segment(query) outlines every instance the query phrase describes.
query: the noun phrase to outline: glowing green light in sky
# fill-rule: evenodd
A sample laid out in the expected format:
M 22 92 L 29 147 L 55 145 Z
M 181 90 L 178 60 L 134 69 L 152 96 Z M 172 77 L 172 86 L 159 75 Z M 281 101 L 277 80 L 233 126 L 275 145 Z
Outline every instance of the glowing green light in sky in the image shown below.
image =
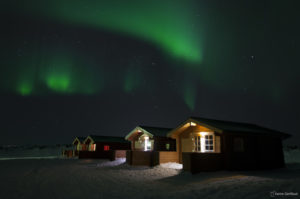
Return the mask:
M 32 87 L 33 86 L 27 83 L 23 83 L 18 86 L 17 91 L 20 95 L 25 96 L 27 96 L 31 94 L 33 89 Z
M 126 93 L 129 93 L 133 91 L 139 86 L 140 86 L 140 79 L 141 75 L 138 71 L 131 69 L 130 69 L 125 76 L 124 82 L 123 89 Z
M 187 86 L 184 91 L 184 100 L 185 104 L 189 107 L 189 109 L 193 111 L 195 109 L 196 97 L 196 91 L 194 87 L 190 85 L 191 86 Z
M 65 53 L 56 53 L 58 54 L 54 54 L 48 55 L 50 60 L 46 60 L 43 67 L 41 68 L 40 77 L 43 82 L 44 82 L 49 89 L 55 92 L 64 93 L 68 93 L 72 91 L 71 88 L 73 86 L 74 82 L 71 81 L 71 77 L 74 76 L 72 72 L 72 68 L 76 68 L 75 67 L 74 63 L 71 57 Z
M 88 0 L 84 1 L 80 0 L 75 0 L 71 1 L 63 0 L 41 1 L 31 0 L 33 3 L 27 8 L 27 12 L 34 13 L 48 17 L 48 18 L 73 25 L 77 24 L 99 28 L 135 36 L 144 40 L 152 42 L 158 46 L 171 56 L 184 59 L 188 61 L 200 63 L 203 60 L 201 38 L 202 40 L 202 32 L 194 24 L 199 23 L 199 19 L 195 20 L 195 15 L 193 12 L 193 4 L 190 2 L 175 0 L 133 0 L 129 1 L 119 0 L 114 0 L 94 1 Z
M 31 51 L 27 53 L 33 57 L 20 58 L 20 60 L 14 64 L 15 70 L 8 71 L 11 77 L 6 79 L 5 84 L 7 89 L 21 96 L 44 95 L 56 93 L 59 94 L 72 94 L 89 95 L 99 93 L 104 87 L 103 73 L 101 67 L 92 61 L 92 59 L 85 60 L 78 56 L 71 55 L 68 51 L 62 50 L 55 50 L 55 52 L 47 50 L 39 55 L 44 59 L 40 59 L 36 54 Z
M 47 86 L 51 89 L 58 92 L 65 92 L 69 91 L 70 87 L 70 79 L 66 76 L 49 76 L 47 79 Z
M 19 73 L 16 74 L 16 79 L 12 78 L 11 79 L 11 84 L 14 85 L 14 92 L 22 96 L 27 96 L 32 95 L 34 90 L 35 90 L 34 85 L 34 73 L 33 71 L 34 67 L 29 65 L 33 63 L 25 63 L 26 67 L 23 66 L 19 68 Z M 27 62 L 29 62 L 29 60 L 24 61 Z

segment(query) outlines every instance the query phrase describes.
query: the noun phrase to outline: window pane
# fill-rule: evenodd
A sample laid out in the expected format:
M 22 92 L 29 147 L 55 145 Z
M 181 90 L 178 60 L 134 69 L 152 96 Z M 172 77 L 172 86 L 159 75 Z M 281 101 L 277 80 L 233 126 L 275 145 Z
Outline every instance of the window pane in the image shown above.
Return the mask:
M 200 136 L 195 136 L 194 139 L 194 145 L 195 143 L 194 147 L 194 151 L 199 152 L 201 151 L 201 143 Z
M 166 145 L 166 149 L 169 150 L 170 148 L 170 144 L 168 142 Z

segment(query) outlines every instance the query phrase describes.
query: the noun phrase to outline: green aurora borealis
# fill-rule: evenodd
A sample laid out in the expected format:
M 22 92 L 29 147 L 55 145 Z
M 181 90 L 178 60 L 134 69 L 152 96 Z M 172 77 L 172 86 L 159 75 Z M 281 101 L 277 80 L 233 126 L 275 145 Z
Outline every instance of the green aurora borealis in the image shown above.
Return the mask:
M 72 136 L 79 135 L 97 134 L 123 136 L 137 125 L 142 125 L 172 128 L 191 116 L 233 121 L 248 122 L 276 129 L 283 132 L 297 134 L 300 112 L 299 77 L 300 71 L 299 46 L 299 13 L 297 1 L 261 0 L 243 1 L 179 0 L 18 0 L 0 1 L 1 24 L 0 39 L 0 93 L 1 143 L 6 144 L 29 143 L 69 143 Z
M 30 0 L 25 2 L 15 1 L 3 3 L 1 10 L 5 12 L 5 8 L 12 9 L 21 18 L 36 19 L 36 23 L 45 25 L 26 31 L 32 33 L 32 37 L 26 40 L 17 38 L 13 40 L 14 45 L 8 45 L 8 51 L 13 53 L 5 58 L 8 69 L 2 75 L 1 88 L 7 92 L 23 96 L 72 95 L 98 95 L 107 90 L 112 92 L 120 90 L 126 94 L 140 92 L 153 92 L 157 89 L 164 88 L 166 93 L 173 92 L 179 95 L 186 107 L 193 112 L 197 106 L 197 101 L 206 94 L 199 92 L 199 85 L 218 89 L 223 91 L 228 89 L 243 92 L 250 92 L 268 97 L 278 103 L 284 95 L 285 89 L 273 83 L 281 80 L 281 67 L 274 69 L 273 65 L 281 61 L 273 58 L 276 54 L 268 53 L 274 48 L 272 39 L 264 38 L 265 32 L 272 32 L 278 24 L 266 26 L 252 23 L 255 19 L 251 16 L 240 19 L 230 12 L 226 15 L 197 6 L 197 1 L 171 0 L 160 1 L 156 0 L 147 1 L 133 0 L 125 1 L 121 0 L 91 1 L 75 0 L 71 2 L 64 0 L 42 1 Z M 94 42 L 95 36 L 87 44 L 79 40 L 74 42 L 68 36 L 76 37 L 77 32 L 83 32 L 104 33 L 113 37 L 138 41 L 144 45 L 156 54 L 141 50 L 141 62 L 132 66 L 130 54 L 131 46 L 127 44 L 120 49 L 118 41 L 108 41 Z M 246 40 L 241 43 L 238 39 L 252 36 L 250 29 L 261 31 L 255 37 L 254 42 Z M 271 17 L 276 17 L 276 12 L 272 13 L 277 1 L 270 6 Z M 58 27 L 56 31 L 51 29 L 53 36 L 47 33 L 48 23 L 50 27 Z M 250 24 L 241 29 L 237 29 L 233 22 L 240 24 Z M 145 65 L 151 68 L 156 68 L 155 72 L 150 73 L 145 69 Z M 83 45 L 90 46 L 96 43 L 98 44 L 85 51 Z M 259 69 L 251 67 L 256 61 L 260 65 Z M 25 38 L 21 30 L 13 30 L 19 33 L 21 38 Z M 291 81 L 295 81 L 296 74 L 291 74 Z M 258 8 L 257 17 L 264 16 Z M 161 57 L 156 61 L 152 61 L 153 56 L 157 59 L 157 53 Z M 235 14 L 241 14 L 246 10 L 237 10 Z M 128 60 L 122 61 L 128 52 Z M 106 51 L 115 52 L 114 56 L 108 53 Z M 266 75 L 270 71 L 275 72 L 271 75 Z M 121 57 L 116 56 L 120 50 Z M 172 86 L 161 86 L 165 83 Z M 64 36 L 58 34 L 65 31 Z M 13 54 L 18 54 L 16 59 Z M 263 55 L 266 59 L 262 60 Z
M 167 0 L 163 1 L 157 0 L 146 1 L 132 0 L 124 2 L 123 0 L 87 1 L 75 0 L 71 3 L 63 0 L 43 1 L 38 1 L 34 6 L 27 9 L 27 12 L 47 17 L 47 18 L 68 24 L 85 26 L 93 28 L 97 28 L 131 35 L 144 40 L 152 42 L 162 49 L 171 56 L 180 58 L 192 62 L 201 63 L 202 59 L 201 33 L 198 28 L 194 27 L 192 13 L 193 5 L 180 0 Z
M 99 1 L 95 2 L 74 0 L 71 4 L 67 1 L 56 0 L 52 1 L 36 1 L 32 0 L 25 3 L 27 4 L 19 4 L 17 11 L 26 15 L 43 18 L 47 21 L 51 21 L 68 25 L 69 26 L 78 26 L 98 30 L 105 30 L 135 37 L 143 41 L 153 43 L 157 48 L 162 50 L 162 53 L 174 60 L 183 60 L 191 65 L 186 64 L 184 65 L 193 67 L 201 64 L 203 57 L 201 35 L 204 32 L 194 25 L 193 11 L 193 4 L 189 4 L 183 1 L 160 1 L 156 0 L 148 1 L 141 1 L 133 0 L 126 3 L 120 0 L 116 1 Z M 69 49 L 59 50 L 59 53 L 49 50 L 39 52 L 35 49 L 33 50 L 28 50 L 28 54 L 23 56 L 32 56 L 36 60 L 43 59 L 38 63 L 25 61 L 21 58 L 18 64 L 23 72 L 12 79 L 16 79 L 14 91 L 18 94 L 23 96 L 42 95 L 54 93 L 59 94 L 95 94 L 99 92 L 103 86 L 104 80 L 99 81 L 100 77 L 96 77 L 97 81 L 91 81 L 90 76 L 94 76 L 88 72 L 79 71 L 76 69 L 84 67 L 78 64 L 78 58 L 70 55 L 73 51 Z M 141 80 L 144 74 L 137 69 L 129 69 L 124 71 L 124 76 L 120 86 L 126 94 L 134 92 L 137 88 L 141 88 Z M 183 95 L 184 100 L 190 109 L 194 108 L 195 99 L 192 99 L 195 95 L 193 88 L 187 88 Z M 30 65 L 23 71 L 24 64 Z M 90 66 L 83 66 L 86 68 Z

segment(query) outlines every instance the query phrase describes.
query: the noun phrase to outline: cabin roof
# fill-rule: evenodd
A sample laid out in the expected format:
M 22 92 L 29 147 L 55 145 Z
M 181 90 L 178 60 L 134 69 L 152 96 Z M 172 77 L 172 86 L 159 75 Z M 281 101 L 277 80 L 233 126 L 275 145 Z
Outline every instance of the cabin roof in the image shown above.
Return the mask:
M 168 133 L 168 136 L 171 136 L 177 133 L 178 133 L 178 129 L 179 129 L 187 124 L 187 123 L 192 122 L 198 123 L 198 124 L 213 130 L 220 133 L 225 132 L 238 132 L 248 134 L 258 134 L 274 136 L 278 136 L 283 138 L 287 138 L 291 136 L 290 135 L 279 131 L 260 126 L 255 124 L 240 122 L 227 121 L 223 120 L 218 120 L 199 117 L 190 117 L 190 118 L 180 125 Z
M 210 126 L 220 129 L 224 131 L 239 132 L 257 133 L 270 134 L 281 134 L 286 136 L 289 137 L 289 134 L 288 134 L 275 130 L 264 127 L 254 124 L 241 122 L 237 122 L 221 120 L 210 119 L 206 118 L 196 117 L 192 117 L 189 119 L 192 119 L 201 123 L 204 123 Z
M 151 138 L 155 136 L 156 137 L 167 137 L 167 133 L 173 129 L 169 128 L 155 127 L 141 125 L 136 127 L 130 132 L 130 133 L 126 135 L 125 139 L 128 140 L 129 140 L 131 136 L 135 135 L 137 133 L 141 133 L 141 132 L 146 134 L 151 137 Z
M 76 141 L 80 141 L 78 142 L 82 144 L 85 140 L 87 138 L 80 136 L 76 136 L 73 141 L 72 143 L 73 145 Z
M 147 126 L 138 126 L 150 133 L 154 136 L 162 137 L 166 137 L 168 132 L 172 130 L 171 128 L 154 127 Z
M 114 142 L 123 143 L 127 143 L 129 142 L 125 140 L 124 137 L 112 136 L 95 135 L 89 135 L 85 140 L 85 141 L 89 138 L 93 140 L 93 142 Z

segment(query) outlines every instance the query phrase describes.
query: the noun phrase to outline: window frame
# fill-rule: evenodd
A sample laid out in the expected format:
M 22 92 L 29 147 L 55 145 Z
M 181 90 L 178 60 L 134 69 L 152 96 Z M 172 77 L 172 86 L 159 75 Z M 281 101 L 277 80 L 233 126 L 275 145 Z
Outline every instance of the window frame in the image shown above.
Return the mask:
M 208 135 L 204 135 L 204 143 L 205 141 L 204 145 L 204 149 L 205 151 L 203 152 L 214 152 L 215 150 L 214 135 L 215 134 L 206 134 Z M 206 148 L 210 147 L 209 148 L 209 149 Z
M 201 149 L 201 135 L 195 135 L 194 138 L 194 152 L 202 152 Z

